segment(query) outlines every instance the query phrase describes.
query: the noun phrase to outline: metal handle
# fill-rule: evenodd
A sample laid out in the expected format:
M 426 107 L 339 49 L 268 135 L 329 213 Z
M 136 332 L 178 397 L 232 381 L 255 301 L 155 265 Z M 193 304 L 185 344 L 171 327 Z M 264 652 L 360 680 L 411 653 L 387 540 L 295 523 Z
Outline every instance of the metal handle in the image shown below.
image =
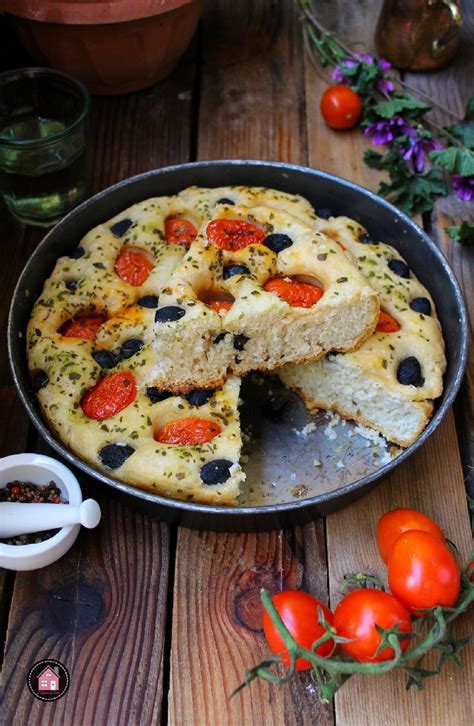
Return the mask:
M 434 40 L 432 44 L 432 57 L 437 58 L 443 51 L 446 45 L 455 37 L 461 26 L 462 22 L 462 15 L 460 10 L 456 3 L 449 0 L 427 0 L 427 4 L 430 9 L 437 9 L 448 8 L 450 15 L 450 25 L 447 31 L 440 37 Z

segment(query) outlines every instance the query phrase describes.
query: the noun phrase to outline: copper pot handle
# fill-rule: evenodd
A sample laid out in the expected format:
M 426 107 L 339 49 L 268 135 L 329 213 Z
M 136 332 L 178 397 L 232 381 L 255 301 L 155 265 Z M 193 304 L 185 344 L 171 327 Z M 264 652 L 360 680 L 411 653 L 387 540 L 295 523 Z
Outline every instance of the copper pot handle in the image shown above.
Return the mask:
M 454 38 L 461 26 L 462 22 L 462 15 L 460 10 L 456 3 L 449 0 L 427 0 L 427 4 L 430 9 L 437 9 L 448 8 L 450 15 L 450 26 L 446 32 L 441 37 L 434 40 L 432 44 L 432 57 L 435 58 L 439 56 L 443 51 L 447 43 Z

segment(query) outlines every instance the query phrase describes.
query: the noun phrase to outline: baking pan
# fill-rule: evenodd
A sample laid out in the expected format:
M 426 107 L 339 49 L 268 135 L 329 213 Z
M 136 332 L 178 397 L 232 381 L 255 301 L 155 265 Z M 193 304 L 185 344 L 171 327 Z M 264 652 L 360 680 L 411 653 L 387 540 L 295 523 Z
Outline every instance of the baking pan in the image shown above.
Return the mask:
M 453 401 L 461 382 L 467 355 L 467 318 L 462 296 L 454 275 L 443 256 L 425 233 L 405 215 L 376 195 L 352 183 L 319 171 L 289 164 L 237 160 L 192 163 L 154 170 L 123 181 L 96 195 L 75 209 L 47 234 L 24 268 L 13 295 L 8 326 L 9 360 L 19 395 L 37 429 L 59 455 L 95 479 L 95 486 L 108 485 L 133 505 L 168 522 L 195 528 L 223 531 L 256 531 L 302 524 L 345 506 L 367 492 L 396 466 L 402 465 L 421 446 L 440 424 Z M 45 423 L 30 384 L 25 353 L 25 331 L 33 302 L 38 296 L 58 257 L 69 253 L 90 229 L 131 205 L 148 197 L 173 194 L 191 185 L 206 187 L 237 185 L 265 186 L 305 196 L 317 208 L 328 208 L 336 215 L 346 215 L 357 220 L 367 228 L 371 236 L 396 247 L 434 298 L 446 341 L 448 364 L 443 395 L 437 402 L 432 419 L 418 440 L 406 450 L 396 450 L 355 424 L 321 412 L 311 418 L 298 397 L 283 388 L 276 378 L 251 374 L 243 383 L 242 420 L 247 479 L 241 505 L 234 509 L 177 501 L 135 489 L 93 469 L 53 437 Z

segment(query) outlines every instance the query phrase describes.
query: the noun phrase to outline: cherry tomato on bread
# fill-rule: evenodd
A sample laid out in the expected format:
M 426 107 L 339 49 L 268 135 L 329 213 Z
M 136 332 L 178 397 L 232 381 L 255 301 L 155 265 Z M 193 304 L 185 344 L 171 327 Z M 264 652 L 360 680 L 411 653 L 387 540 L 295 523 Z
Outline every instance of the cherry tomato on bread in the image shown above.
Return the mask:
M 318 599 L 304 592 L 296 590 L 287 590 L 273 596 L 272 601 L 280 617 L 288 630 L 299 645 L 310 650 L 313 643 L 324 635 L 324 629 L 319 623 L 318 608 L 323 612 L 325 620 L 332 625 L 333 617 L 329 609 Z M 263 613 L 263 627 L 266 640 L 272 652 L 276 655 L 281 655 L 281 659 L 285 666 L 290 667 L 290 657 L 282 639 L 267 612 Z M 330 639 L 322 643 L 315 652 L 322 657 L 328 657 L 334 650 L 334 641 Z M 296 661 L 296 671 L 306 670 L 312 667 L 310 661 L 299 657 Z
M 100 381 L 82 397 L 81 404 L 82 409 L 85 415 L 92 419 L 99 420 L 107 419 L 117 414 L 131 404 L 135 400 L 137 393 L 137 389 L 135 381 L 130 372 L 117 372 L 107 376 Z
M 445 543 L 429 532 L 418 530 L 410 530 L 400 535 L 392 546 L 388 562 L 388 582 L 393 595 L 404 604 L 410 612 L 422 615 L 422 610 L 437 606 L 450 607 L 456 602 L 460 588 L 460 569 L 453 555 Z
M 292 307 L 297 307 L 310 308 L 323 296 L 324 292 L 321 288 L 311 284 L 302 282 L 286 276 L 277 276 L 270 279 L 265 283 L 264 288 L 267 292 L 272 292 L 285 301 Z
M 90 340 L 95 340 L 97 333 L 99 327 L 104 323 L 106 319 L 104 315 L 90 315 L 72 320 L 67 323 L 62 330 L 62 335 L 65 337 L 72 337 Z
M 265 233 L 257 225 L 243 220 L 225 219 L 218 219 L 210 222 L 207 226 L 206 233 L 210 242 L 227 251 L 235 251 L 243 249 L 252 244 L 261 244 L 265 238 Z
M 384 514 L 378 521 L 376 533 L 377 545 L 381 556 L 386 564 L 393 546 L 398 537 L 405 532 L 411 530 L 419 530 L 429 532 L 443 542 L 446 540 L 442 531 L 434 521 L 424 514 L 415 510 L 406 508 L 398 508 Z
M 320 110 L 326 124 L 336 130 L 352 128 L 358 121 L 362 113 L 363 105 L 359 95 L 346 85 L 341 84 L 330 87 L 323 93 L 320 103 Z
M 400 329 L 400 325 L 397 320 L 384 310 L 380 309 L 379 318 L 377 323 L 376 330 L 378 332 L 389 333 L 396 332 Z
M 184 245 L 188 249 L 197 235 L 197 230 L 193 224 L 189 220 L 171 217 L 165 220 L 165 238 L 168 243 Z
M 334 625 L 338 635 L 352 640 L 347 643 L 341 643 L 341 647 L 352 657 L 361 662 L 379 662 L 391 659 L 395 656 L 394 648 L 388 646 L 376 655 L 377 650 L 381 642 L 381 635 L 377 632 L 376 625 L 386 630 L 398 624 L 400 631 L 410 633 L 412 629 L 410 615 L 407 609 L 393 596 L 380 590 L 372 589 L 358 589 L 346 595 L 336 608 L 334 614 Z M 408 639 L 400 641 L 401 649 L 405 650 L 408 644 Z
M 206 419 L 189 417 L 177 420 L 166 424 L 155 436 L 155 440 L 163 444 L 186 445 L 194 445 L 207 443 L 221 433 L 221 427 L 214 421 Z
M 124 281 L 134 286 L 142 286 L 147 279 L 154 265 L 146 255 L 138 251 L 132 250 L 126 250 L 119 255 L 115 262 L 114 270 L 118 276 Z

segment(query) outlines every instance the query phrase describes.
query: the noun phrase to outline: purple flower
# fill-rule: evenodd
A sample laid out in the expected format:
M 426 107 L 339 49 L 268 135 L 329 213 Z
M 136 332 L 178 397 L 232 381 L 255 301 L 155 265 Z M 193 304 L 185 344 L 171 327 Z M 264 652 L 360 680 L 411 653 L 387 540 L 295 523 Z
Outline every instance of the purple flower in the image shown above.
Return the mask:
M 372 143 L 378 145 L 389 144 L 397 137 L 405 135 L 411 135 L 413 132 L 413 128 L 409 126 L 403 118 L 399 116 L 395 116 L 388 120 L 382 120 L 372 123 L 363 131 L 366 136 L 372 137 Z
M 452 178 L 452 186 L 458 198 L 464 201 L 471 201 L 474 197 L 474 176 L 466 176 L 454 175 Z
M 374 62 L 374 56 L 370 54 L 365 54 L 356 52 L 354 55 L 358 60 L 369 64 L 373 64 Z
M 442 145 L 432 139 L 420 137 L 416 135 L 410 136 L 410 134 L 407 141 L 408 147 L 403 151 L 402 155 L 405 160 L 410 162 L 414 172 L 420 173 L 424 170 L 425 162 L 425 155 L 433 150 L 439 150 L 443 148 Z
M 332 80 L 336 82 L 337 83 L 342 83 L 346 82 L 346 80 L 344 76 L 340 67 L 336 66 L 333 71 L 331 75 Z
M 380 69 L 382 73 L 385 73 L 392 69 L 391 68 L 391 63 L 387 60 L 383 58 L 380 58 L 378 64 Z
M 378 78 L 375 85 L 376 89 L 382 93 L 390 93 L 394 90 L 394 86 L 393 82 L 389 79 L 383 78 Z

